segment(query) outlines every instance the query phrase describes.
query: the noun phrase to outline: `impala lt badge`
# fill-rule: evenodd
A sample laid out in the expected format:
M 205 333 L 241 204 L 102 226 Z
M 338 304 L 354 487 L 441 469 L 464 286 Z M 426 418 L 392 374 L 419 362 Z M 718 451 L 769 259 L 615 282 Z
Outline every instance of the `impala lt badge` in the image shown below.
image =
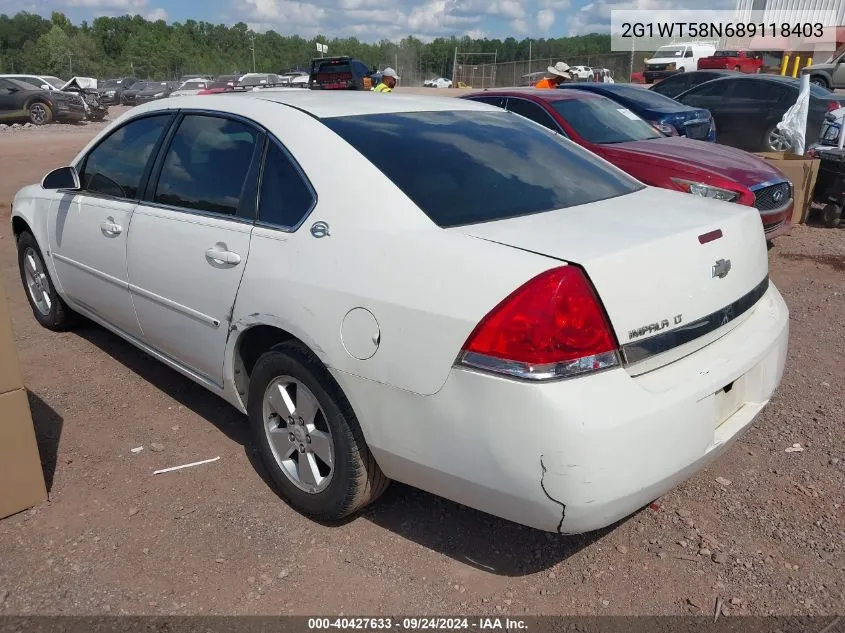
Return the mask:
M 712 268 L 712 278 L 718 278 L 722 279 L 726 277 L 729 273 L 731 269 L 731 261 L 729 260 L 721 259 L 716 261 Z

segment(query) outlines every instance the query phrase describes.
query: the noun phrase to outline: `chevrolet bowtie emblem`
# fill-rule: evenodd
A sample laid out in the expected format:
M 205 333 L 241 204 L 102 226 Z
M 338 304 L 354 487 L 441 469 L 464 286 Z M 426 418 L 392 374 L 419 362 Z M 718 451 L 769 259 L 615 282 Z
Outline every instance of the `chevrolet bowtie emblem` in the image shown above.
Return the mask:
M 731 269 L 731 261 L 729 260 L 721 259 L 716 261 L 712 268 L 712 277 L 721 279 L 727 276 Z

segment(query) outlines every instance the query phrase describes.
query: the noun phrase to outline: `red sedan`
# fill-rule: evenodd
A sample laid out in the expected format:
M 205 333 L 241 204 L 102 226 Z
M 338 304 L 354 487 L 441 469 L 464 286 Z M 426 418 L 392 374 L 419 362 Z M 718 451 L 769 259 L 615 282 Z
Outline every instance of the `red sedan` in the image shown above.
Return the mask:
M 788 179 L 770 163 L 760 157 L 731 147 L 679 137 L 667 137 L 642 119 L 619 104 L 603 96 L 572 90 L 509 89 L 497 91 L 489 90 L 468 95 L 463 98 L 489 103 L 517 113 L 561 134 L 620 168 L 645 184 L 756 207 L 760 212 L 767 238 L 771 239 L 790 231 L 793 205 L 793 189 Z

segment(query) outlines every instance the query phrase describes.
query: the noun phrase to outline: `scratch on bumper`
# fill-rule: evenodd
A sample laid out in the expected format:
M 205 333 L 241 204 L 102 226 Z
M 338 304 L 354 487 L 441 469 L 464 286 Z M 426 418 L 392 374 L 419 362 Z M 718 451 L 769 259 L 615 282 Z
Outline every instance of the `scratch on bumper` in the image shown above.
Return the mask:
M 545 476 L 547 472 L 547 469 L 543 461 L 543 455 L 540 456 L 540 463 L 542 471 L 540 485 L 544 493 L 549 500 L 561 507 L 561 518 L 556 530 L 559 534 L 563 534 L 562 528 L 566 513 L 566 505 L 560 501 L 552 497 L 547 490 L 544 483 Z

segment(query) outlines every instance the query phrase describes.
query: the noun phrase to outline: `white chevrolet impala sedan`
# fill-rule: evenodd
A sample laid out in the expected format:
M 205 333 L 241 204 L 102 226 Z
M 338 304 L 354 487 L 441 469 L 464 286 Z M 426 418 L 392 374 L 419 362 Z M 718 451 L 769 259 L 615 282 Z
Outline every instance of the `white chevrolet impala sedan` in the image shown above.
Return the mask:
M 576 534 L 610 525 L 662 495 L 726 449 L 761 413 L 781 380 L 788 342 L 788 308 L 768 276 L 767 249 L 757 210 L 644 186 L 613 166 L 529 120 L 495 107 L 463 100 L 393 94 L 265 91 L 255 94 L 171 98 L 137 107 L 116 120 L 64 167 L 16 194 L 12 217 L 21 274 L 36 320 L 49 329 L 67 329 L 83 314 L 244 411 L 275 485 L 294 508 L 324 522 L 344 518 L 380 496 L 390 480 L 398 480 L 486 512 L 543 530 Z

